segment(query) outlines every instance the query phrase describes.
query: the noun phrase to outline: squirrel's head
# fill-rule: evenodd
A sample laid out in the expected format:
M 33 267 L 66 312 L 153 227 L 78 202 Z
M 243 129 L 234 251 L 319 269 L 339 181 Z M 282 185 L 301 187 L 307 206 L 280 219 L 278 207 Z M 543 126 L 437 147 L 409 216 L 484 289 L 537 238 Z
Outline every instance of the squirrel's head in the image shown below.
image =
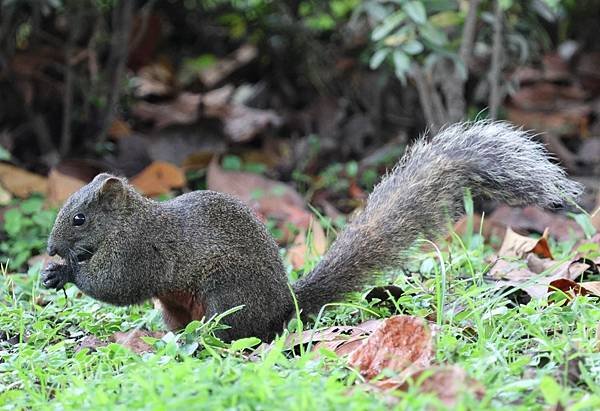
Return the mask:
M 116 232 L 121 231 L 126 217 L 131 211 L 133 203 L 136 199 L 135 192 L 124 179 L 104 173 L 96 176 L 94 180 L 70 196 L 59 212 L 48 240 L 48 254 L 52 256 L 56 254 L 71 262 L 88 260 L 96 251 L 103 240 Z

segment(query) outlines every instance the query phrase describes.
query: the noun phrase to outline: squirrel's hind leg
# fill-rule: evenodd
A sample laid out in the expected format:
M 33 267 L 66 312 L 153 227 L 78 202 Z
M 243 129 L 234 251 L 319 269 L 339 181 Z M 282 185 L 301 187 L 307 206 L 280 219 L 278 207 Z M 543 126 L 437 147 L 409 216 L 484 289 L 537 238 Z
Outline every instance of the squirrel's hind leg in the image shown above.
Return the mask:
M 172 331 L 184 329 L 186 325 L 195 320 L 200 320 L 204 317 L 206 310 L 205 305 L 200 298 L 192 293 L 180 291 L 177 291 L 159 296 L 153 299 L 154 304 L 156 308 L 160 308 L 162 311 L 163 320 L 168 329 Z

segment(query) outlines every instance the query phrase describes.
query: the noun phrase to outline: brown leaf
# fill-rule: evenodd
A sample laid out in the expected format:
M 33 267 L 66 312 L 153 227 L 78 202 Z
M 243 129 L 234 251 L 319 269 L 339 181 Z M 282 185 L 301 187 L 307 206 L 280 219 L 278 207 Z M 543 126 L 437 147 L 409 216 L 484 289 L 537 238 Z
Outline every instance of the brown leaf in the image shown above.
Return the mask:
M 416 370 L 428 367 L 433 360 L 434 354 L 432 332 L 430 328 L 423 319 L 410 316 L 396 316 L 387 319 L 357 349 L 350 354 L 349 365 L 359 370 L 362 375 L 369 379 L 376 377 L 385 369 L 393 370 L 400 375 L 399 380 L 402 380 Z
M 53 205 L 60 205 L 66 201 L 70 195 L 89 182 L 98 174 L 107 170 L 105 164 L 96 161 L 88 160 L 63 160 L 51 169 L 48 178 L 48 188 L 47 201 Z
M 231 54 L 227 57 L 220 60 L 215 64 L 203 70 L 198 74 L 200 79 L 208 88 L 212 88 L 218 84 L 235 71 L 254 60 L 258 54 L 257 48 L 253 45 L 249 44 L 245 44 Z
M 543 82 L 531 85 L 521 88 L 521 89 L 510 97 L 516 109 L 533 110 L 545 111 L 554 110 L 559 110 L 563 108 L 571 102 L 578 102 L 582 101 L 586 98 L 586 94 L 584 90 L 577 86 L 572 85 L 568 86 L 559 85 L 547 82 Z
M 558 135 L 579 135 L 586 132 L 588 126 L 591 109 L 587 104 L 578 104 L 555 111 L 548 112 L 544 111 L 531 111 L 520 109 L 511 105 L 507 106 L 508 119 L 512 122 L 528 129 L 533 129 Z
M 445 366 L 441 367 L 434 367 L 418 372 L 411 376 L 414 379 L 418 379 L 422 374 L 427 375 L 418 388 L 420 392 L 434 394 L 448 407 L 453 407 L 462 394 L 469 392 L 473 393 L 478 399 L 482 399 L 485 393 L 484 387 L 477 381 L 469 377 L 465 370 L 457 366 Z
M 551 236 L 561 241 L 566 241 L 575 238 L 583 237 L 583 231 L 579 225 L 573 220 L 560 215 L 549 212 L 537 207 L 528 207 L 522 208 L 503 205 L 495 210 L 489 218 L 492 221 L 519 231 L 523 230 L 532 232 L 543 233 L 547 227 Z
M 286 349 L 290 349 L 298 345 L 304 345 L 310 343 L 317 343 L 314 347 L 313 351 L 317 351 L 320 347 L 325 346 L 332 350 L 336 350 L 347 343 L 356 340 L 365 338 L 378 328 L 382 321 L 373 319 L 355 326 L 336 326 L 313 330 L 306 330 L 299 334 L 294 332 L 287 337 L 285 344 Z M 340 355 L 344 355 L 350 352 L 343 352 L 335 351 Z M 326 345 L 319 345 L 324 342 Z
M 200 94 L 185 92 L 180 94 L 172 101 L 167 103 L 157 104 L 150 103 L 143 101 L 139 102 L 132 107 L 132 114 L 136 117 L 142 120 L 149 121 L 154 123 L 155 128 L 159 129 L 174 124 L 189 124 L 194 122 L 198 119 L 199 107 L 202 98 Z
M 494 237 L 502 239 L 505 234 L 506 226 L 500 222 L 495 221 L 487 217 L 483 219 L 483 225 L 482 222 L 482 216 L 476 213 L 472 216 L 473 222 L 473 233 L 479 233 L 480 229 L 484 238 L 488 240 Z M 464 215 L 454 225 L 453 231 L 463 237 L 467 232 L 468 220 L 471 217 Z M 449 234 L 448 239 L 452 238 L 452 234 Z
M 270 217 L 283 222 L 289 222 L 301 228 L 308 229 L 312 216 L 306 209 L 304 200 L 294 189 L 283 183 L 263 177 L 257 174 L 235 171 L 223 171 L 214 158 L 208 169 L 207 183 L 208 189 L 230 194 L 236 196 L 264 217 Z
M 44 177 L 19 168 L 9 164 L 0 163 L 0 184 L 7 190 L 14 195 L 20 198 L 26 198 L 30 196 L 34 193 L 46 194 L 47 190 L 47 179 Z
M 580 295 L 591 295 L 600 296 L 600 281 L 582 282 L 579 283 L 569 279 L 565 278 L 561 278 L 551 282 L 548 287 L 548 293 L 558 290 L 562 291 L 569 296 L 569 299 L 571 299 L 575 296 Z
M 311 245 L 309 248 L 307 230 L 301 229 L 299 233 L 296 237 L 292 246 L 288 249 L 287 258 L 295 270 L 304 267 L 306 258 L 313 258 L 321 256 L 325 253 L 327 246 L 327 239 L 323 229 L 316 219 L 312 218 L 310 223 L 311 233 Z
M 238 142 L 244 142 L 250 140 L 258 134 L 270 127 L 277 127 L 281 125 L 283 121 L 279 115 L 271 110 L 265 110 L 248 107 L 242 104 L 230 101 L 234 91 L 232 86 L 228 85 L 212 91 L 203 96 L 202 101 L 204 109 L 204 115 L 213 118 L 218 118 L 224 123 L 224 131 L 231 141 Z
M 152 347 L 141 339 L 145 337 L 161 338 L 164 336 L 164 332 L 153 332 L 137 329 L 133 330 L 125 333 L 119 332 L 114 333 L 109 339 L 114 342 L 122 345 L 126 347 L 139 354 L 152 351 Z
M 242 105 L 237 104 L 231 106 L 228 113 L 222 120 L 224 121 L 224 130 L 227 136 L 234 142 L 244 142 L 250 140 L 269 127 L 279 127 L 282 123 L 281 117 L 272 110 L 264 110 L 252 108 Z
M 174 76 L 172 64 L 165 60 L 162 60 L 143 67 L 138 71 L 137 76 L 133 78 L 134 95 L 139 98 L 144 98 L 150 96 L 166 96 L 172 93 L 173 89 Z
M 12 199 L 13 198 L 11 193 L 7 190 L 0 184 L 0 206 L 3 206 L 9 204 Z
M 521 258 L 529 253 L 533 253 L 543 258 L 553 258 L 547 241 L 548 233 L 548 229 L 546 229 L 540 239 L 535 239 L 518 234 L 510 228 L 507 228 L 503 243 L 498 253 L 499 257 L 514 257 Z
M 124 121 L 120 119 L 115 119 L 112 123 L 108 131 L 108 135 L 116 139 L 126 137 L 132 134 L 132 131 L 129 125 Z
M 87 182 L 78 179 L 62 173 L 56 168 L 52 168 L 48 177 L 48 189 L 47 202 L 53 205 L 61 205 L 75 192 L 84 186 Z
M 130 179 L 131 184 L 142 193 L 148 196 L 154 196 L 168 193 L 173 189 L 183 187 L 186 183 L 185 175 L 180 168 L 167 162 L 155 161 L 135 176 Z
M 108 343 L 92 335 L 88 335 L 79 340 L 75 348 L 76 353 L 86 348 L 93 352 L 99 347 L 105 347 Z

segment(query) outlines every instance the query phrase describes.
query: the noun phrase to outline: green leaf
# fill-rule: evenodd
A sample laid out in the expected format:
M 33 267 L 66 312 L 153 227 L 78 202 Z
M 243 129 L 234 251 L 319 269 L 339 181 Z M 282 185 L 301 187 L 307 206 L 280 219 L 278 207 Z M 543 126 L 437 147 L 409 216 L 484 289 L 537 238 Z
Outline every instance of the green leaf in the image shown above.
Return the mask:
M 261 343 L 261 340 L 255 337 L 250 337 L 248 338 L 243 338 L 235 341 L 231 343 L 230 348 L 231 351 L 240 351 L 251 348 Z
M 346 164 L 346 172 L 348 176 L 353 178 L 356 177 L 356 176 L 358 172 L 358 165 L 356 161 L 351 161 Z
M 233 155 L 228 155 L 223 158 L 222 163 L 222 168 L 226 170 L 230 170 L 237 171 L 241 170 L 242 166 L 242 162 L 240 158 L 240 157 Z
M 588 239 L 592 237 L 596 232 L 596 228 L 595 228 L 589 215 L 582 213 L 578 214 L 570 214 L 573 218 L 583 230 L 585 235 Z
M 393 54 L 393 60 L 395 68 L 396 75 L 401 78 L 405 77 L 406 73 L 410 68 L 411 59 L 408 55 L 400 50 L 395 50 Z
M 544 398 L 547 403 L 553 405 L 558 403 L 560 399 L 560 394 L 562 390 L 561 386 L 550 376 L 547 375 L 541 378 L 540 385 L 540 389 Z
M 377 69 L 385 59 L 388 55 L 390 51 L 388 48 L 384 48 L 376 51 L 371 58 L 369 63 L 369 67 L 373 70 Z
M 448 40 L 446 34 L 442 31 L 429 24 L 424 25 L 419 27 L 420 32 L 424 39 L 438 46 L 442 46 L 446 44 Z
M 5 147 L 0 146 L 0 161 L 5 161 L 10 160 L 11 156 L 10 152 L 4 148 Z
M 9 236 L 13 237 L 19 233 L 23 225 L 23 220 L 24 218 L 22 213 L 17 209 L 10 209 L 4 213 L 4 229 Z
M 427 15 L 425 7 L 421 1 L 409 1 L 403 5 L 403 9 L 406 13 L 415 23 L 420 24 L 425 24 L 427 21 Z
M 406 15 L 403 11 L 398 11 L 385 19 L 382 23 L 373 30 L 371 37 L 372 41 L 378 41 L 382 39 L 386 36 L 400 24 L 404 21 Z
M 429 21 L 432 25 L 439 28 L 443 28 L 454 27 L 459 25 L 464 21 L 463 16 L 459 12 L 453 11 L 444 11 L 430 16 Z
M 424 47 L 422 43 L 417 40 L 410 40 L 401 46 L 402 50 L 408 54 L 413 55 L 415 55 L 421 53 L 424 49 Z
M 42 209 L 43 205 L 43 200 L 40 198 L 35 197 L 26 200 L 22 203 L 20 207 L 23 212 L 24 213 L 30 215 L 40 211 Z

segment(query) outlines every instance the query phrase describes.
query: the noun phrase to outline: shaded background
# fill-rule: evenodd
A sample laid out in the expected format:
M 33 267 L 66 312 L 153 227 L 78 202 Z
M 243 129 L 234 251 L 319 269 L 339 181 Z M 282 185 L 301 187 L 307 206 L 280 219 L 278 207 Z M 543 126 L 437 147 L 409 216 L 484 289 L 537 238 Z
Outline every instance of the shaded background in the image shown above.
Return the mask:
M 312 1 L 221 1 L 121 1 L 1 0 L 0 35 L 0 215 L 34 193 L 40 192 L 55 207 L 99 172 L 108 170 L 128 177 L 146 195 L 165 198 L 184 191 L 209 188 L 238 195 L 259 213 L 281 243 L 291 243 L 312 224 L 310 204 L 335 227 L 342 225 L 348 213 L 360 206 L 382 173 L 396 162 L 411 139 L 455 121 L 491 118 L 505 119 L 536 131 L 570 174 L 587 186 L 583 208 L 594 210 L 600 178 L 600 52 L 597 40 L 600 2 L 589 0 L 418 1 L 340 0 Z M 509 225 L 538 233 L 550 225 L 556 238 L 567 239 L 571 230 L 582 230 L 575 222 L 534 209 L 517 210 L 504 207 L 491 216 L 489 230 Z M 481 204 L 482 209 L 492 211 L 493 205 Z

